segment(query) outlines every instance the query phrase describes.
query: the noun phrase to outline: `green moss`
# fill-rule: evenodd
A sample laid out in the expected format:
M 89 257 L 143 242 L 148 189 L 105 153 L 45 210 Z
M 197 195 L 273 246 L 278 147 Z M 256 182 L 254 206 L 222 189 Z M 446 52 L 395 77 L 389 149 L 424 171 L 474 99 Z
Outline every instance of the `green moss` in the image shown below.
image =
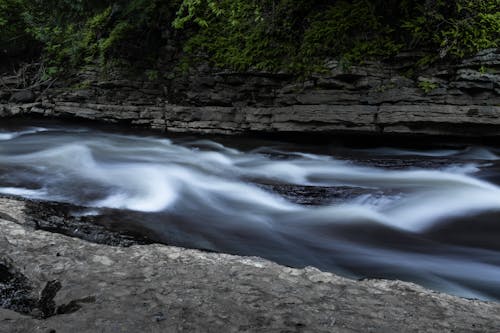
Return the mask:
M 145 74 L 149 81 L 154 81 L 158 80 L 159 76 L 159 72 L 156 70 L 147 70 L 145 73 Z
M 83 81 L 78 83 L 72 86 L 71 85 L 71 90 L 82 90 L 90 88 L 92 84 L 92 81 L 90 80 L 85 80 Z
M 438 88 L 438 84 L 435 83 L 430 81 L 425 80 L 421 80 L 418 85 L 420 89 L 421 89 L 427 94 Z
M 393 89 L 397 87 L 395 83 L 387 83 L 389 84 L 382 85 L 376 89 L 376 92 L 380 92 L 379 93 L 387 91 Z

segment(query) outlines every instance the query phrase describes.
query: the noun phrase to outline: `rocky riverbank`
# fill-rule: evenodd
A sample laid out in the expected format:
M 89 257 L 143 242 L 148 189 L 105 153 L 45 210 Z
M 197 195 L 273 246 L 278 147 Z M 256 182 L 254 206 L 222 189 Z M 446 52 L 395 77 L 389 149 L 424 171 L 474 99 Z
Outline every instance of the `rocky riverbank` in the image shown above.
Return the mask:
M 413 284 L 396 281 L 368 280 L 356 281 L 343 278 L 311 268 L 291 269 L 260 259 L 209 253 L 160 245 L 141 245 L 113 246 L 88 242 L 75 238 L 32 228 L 33 207 L 29 208 L 25 201 L 2 198 L 0 202 L 0 225 L 2 232 L 0 239 L 0 332 L 136 332 L 140 331 L 155 332 L 199 331 L 214 332 L 399 332 L 497 332 L 500 325 L 500 305 L 459 298 L 426 290 Z
M 118 71 L 107 74 L 105 78 L 94 68 L 90 67 L 68 83 L 56 83 L 48 89 L 30 90 L 10 90 L 5 80 L 0 92 L 0 117 L 36 116 L 93 120 L 174 132 L 238 134 L 251 132 L 266 133 L 386 134 L 478 136 L 497 136 L 500 123 L 500 50 L 490 49 L 454 65 L 438 65 L 421 72 L 418 77 L 409 76 L 415 59 L 411 54 L 403 55 L 390 63 L 376 62 L 345 68 L 338 61 L 329 62 L 327 72 L 302 79 L 287 74 L 218 72 L 204 66 L 175 77 L 167 65 L 154 79 L 145 75 L 129 79 L 127 73 Z

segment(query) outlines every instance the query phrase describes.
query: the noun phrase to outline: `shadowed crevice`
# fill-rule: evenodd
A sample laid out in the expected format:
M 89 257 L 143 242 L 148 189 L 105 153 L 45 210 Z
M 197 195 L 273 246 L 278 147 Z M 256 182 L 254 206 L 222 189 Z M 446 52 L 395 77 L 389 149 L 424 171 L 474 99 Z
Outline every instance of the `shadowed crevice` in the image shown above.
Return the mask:
M 68 303 L 57 306 L 55 298 L 62 287 L 62 283 L 56 280 L 47 282 L 40 294 L 39 298 L 36 297 L 30 282 L 24 275 L 18 272 L 10 265 L 5 262 L 5 260 L 0 259 L 0 308 L 8 309 L 38 319 L 46 319 L 56 315 L 73 313 L 81 309 L 81 303 L 91 303 L 95 302 L 95 297 L 91 296 L 79 299 L 73 300 Z

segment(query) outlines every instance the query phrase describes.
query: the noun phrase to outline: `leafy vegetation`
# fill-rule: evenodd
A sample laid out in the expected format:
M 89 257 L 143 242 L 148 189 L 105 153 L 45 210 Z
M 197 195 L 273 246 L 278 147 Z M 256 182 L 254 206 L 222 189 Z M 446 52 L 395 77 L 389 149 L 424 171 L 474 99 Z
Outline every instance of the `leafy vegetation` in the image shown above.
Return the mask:
M 317 14 L 312 15 L 311 24 L 305 32 L 303 42 L 301 46 L 301 55 L 305 56 L 304 60 L 310 58 L 320 58 L 337 56 L 350 63 L 372 58 L 390 56 L 396 54 L 404 45 L 394 37 L 394 27 L 383 21 L 374 2 L 361 0 L 352 2 L 340 1 Z
M 370 59 L 391 57 L 404 50 L 421 50 L 425 52 L 419 63 L 423 65 L 442 59 L 452 60 L 464 57 L 486 48 L 499 47 L 500 25 L 500 0 L 460 0 L 454 1 L 434 0 L 257 0 L 59 0 L 0 0 L 0 57 L 15 57 L 19 54 L 40 53 L 52 74 L 99 61 L 102 65 L 119 63 L 126 64 L 146 63 L 147 77 L 154 79 L 159 74 L 154 71 L 166 48 L 175 49 L 175 60 L 186 66 L 207 61 L 219 67 L 240 70 L 255 69 L 259 70 L 305 72 L 320 71 L 326 59 L 339 59 L 345 64 L 359 63 Z
M 32 42 L 32 38 L 26 30 L 26 26 L 22 16 L 25 9 L 23 0 L 0 0 L 0 58 L 5 55 L 18 56 L 31 50 L 30 43 Z
M 421 89 L 427 94 L 428 94 L 439 87 L 437 83 L 425 80 L 421 80 L 418 85 L 420 89 Z
M 123 61 L 128 62 L 147 61 L 154 62 L 159 50 L 165 43 L 164 35 L 168 30 L 172 30 L 171 25 L 178 7 L 178 3 L 161 0 L 124 0 L 120 1 L 100 0 L 0 0 L 0 9 L 7 6 L 11 11 L 0 11 L 0 28 L 3 22 L 8 26 L 15 21 L 14 32 L 0 30 L 0 44 L 3 48 L 3 57 L 14 56 L 13 48 L 4 48 L 12 35 L 26 36 L 28 44 L 40 45 L 42 49 L 41 55 L 53 72 L 75 68 L 98 61 L 102 63 Z
M 461 58 L 487 48 L 498 47 L 500 43 L 500 0 L 460 0 L 456 1 L 436 0 L 434 1 L 427 1 L 415 5 L 414 10 L 419 15 L 409 15 L 401 24 L 402 28 L 409 32 L 411 39 L 408 47 L 420 47 L 427 48 L 430 52 L 429 57 L 440 58 Z

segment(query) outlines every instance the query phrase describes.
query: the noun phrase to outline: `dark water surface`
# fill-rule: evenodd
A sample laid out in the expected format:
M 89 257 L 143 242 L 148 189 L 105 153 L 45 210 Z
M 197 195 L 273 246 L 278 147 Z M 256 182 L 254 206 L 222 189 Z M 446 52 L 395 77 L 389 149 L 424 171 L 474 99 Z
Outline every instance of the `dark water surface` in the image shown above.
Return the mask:
M 0 124 L 0 193 L 38 199 L 70 203 L 88 208 L 77 213 L 95 216 L 100 223 L 134 229 L 155 240 L 169 244 L 237 254 L 261 256 L 286 265 L 301 267 L 309 265 L 351 277 L 395 278 L 419 283 L 431 288 L 466 297 L 500 300 L 500 150 L 496 148 L 462 145 L 451 145 L 425 149 L 377 148 L 347 148 L 337 144 L 307 145 L 228 138 L 217 140 L 136 135 L 58 124 L 4 124 Z

